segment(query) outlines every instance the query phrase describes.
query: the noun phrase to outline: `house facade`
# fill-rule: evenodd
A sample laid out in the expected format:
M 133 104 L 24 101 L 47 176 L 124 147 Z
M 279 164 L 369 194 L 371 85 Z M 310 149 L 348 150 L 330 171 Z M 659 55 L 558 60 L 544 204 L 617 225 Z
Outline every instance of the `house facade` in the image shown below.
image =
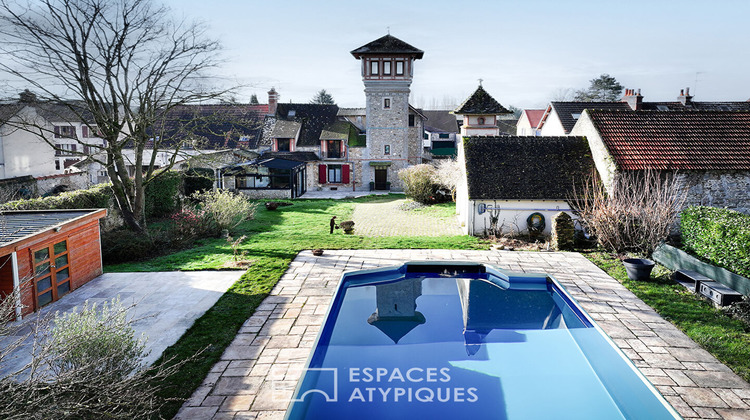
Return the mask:
M 528 109 L 523 111 L 516 125 L 516 136 L 537 136 L 541 135 L 540 131 L 538 128 L 540 121 L 546 110 L 544 109 Z

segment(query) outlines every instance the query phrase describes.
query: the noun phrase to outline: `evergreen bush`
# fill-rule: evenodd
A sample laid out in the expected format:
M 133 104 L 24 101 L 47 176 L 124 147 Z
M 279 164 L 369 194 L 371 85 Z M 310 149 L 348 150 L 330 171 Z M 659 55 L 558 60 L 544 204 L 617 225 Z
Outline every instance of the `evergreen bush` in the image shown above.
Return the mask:
M 18 200 L 5 203 L 0 206 L 0 210 L 39 210 L 62 209 L 76 209 L 113 208 L 113 196 L 110 183 L 104 184 L 98 184 L 86 189 L 65 192 L 55 196 Z
M 156 219 L 168 216 L 180 208 L 180 190 L 182 183 L 182 174 L 172 171 L 166 171 L 161 173 L 154 178 L 145 187 L 145 214 L 148 219 Z
M 713 264 L 719 266 L 743 276 L 750 277 L 750 216 L 732 210 L 701 206 L 695 206 L 685 209 L 681 214 L 681 221 L 680 225 L 683 245 L 687 251 L 691 252 Z

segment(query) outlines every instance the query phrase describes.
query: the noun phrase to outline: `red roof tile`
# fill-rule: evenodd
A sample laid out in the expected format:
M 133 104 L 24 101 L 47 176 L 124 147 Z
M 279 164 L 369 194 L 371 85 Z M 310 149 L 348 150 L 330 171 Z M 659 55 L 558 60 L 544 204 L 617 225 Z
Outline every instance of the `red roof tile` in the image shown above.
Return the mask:
M 619 169 L 624 170 L 658 169 L 677 170 L 750 170 L 750 112 L 691 111 L 655 112 L 587 111 Z
M 524 111 L 525 112 L 532 128 L 537 128 L 541 119 L 546 111 L 546 109 L 529 109 Z

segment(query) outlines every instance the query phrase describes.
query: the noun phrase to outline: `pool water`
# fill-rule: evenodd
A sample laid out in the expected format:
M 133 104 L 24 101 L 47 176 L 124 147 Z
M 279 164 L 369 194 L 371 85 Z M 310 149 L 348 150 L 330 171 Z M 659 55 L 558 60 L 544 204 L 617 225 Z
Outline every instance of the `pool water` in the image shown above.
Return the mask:
M 401 267 L 345 274 L 309 362 L 309 368 L 301 380 L 287 415 L 291 419 L 635 419 L 680 418 L 677 414 L 559 285 L 547 276 L 508 273 L 480 264 L 438 264 L 410 263 Z

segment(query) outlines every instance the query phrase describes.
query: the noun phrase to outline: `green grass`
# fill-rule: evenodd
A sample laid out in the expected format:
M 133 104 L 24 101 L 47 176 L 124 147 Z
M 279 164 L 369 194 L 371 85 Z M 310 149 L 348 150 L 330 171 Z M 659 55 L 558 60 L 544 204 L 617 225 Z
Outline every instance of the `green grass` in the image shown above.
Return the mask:
M 698 297 L 671 279 L 669 271 L 664 267 L 657 265 L 650 281 L 630 281 L 621 262 L 609 254 L 602 252 L 591 252 L 583 254 L 590 260 L 620 282 L 648 305 L 655 309 L 661 316 L 671 322 L 745 380 L 750 382 L 750 331 L 744 322 L 730 317 L 706 301 Z
M 162 417 L 172 418 L 183 402 L 200 384 L 210 369 L 233 339 L 242 324 L 268 294 L 298 253 L 303 250 L 316 248 L 331 249 L 425 248 L 448 249 L 488 249 L 486 243 L 474 237 L 464 236 L 429 237 L 365 237 L 356 235 L 344 235 L 340 229 L 329 235 L 329 220 L 334 214 L 339 221 L 350 219 L 356 203 L 398 199 L 404 197 L 396 195 L 344 200 L 295 200 L 291 206 L 280 207 L 275 211 L 269 211 L 260 203 L 254 220 L 246 221 L 235 229 L 232 236 L 248 235 L 239 250 L 245 251 L 252 265 L 228 291 L 172 346 L 165 350 L 162 359 L 173 359 L 173 363 L 188 360 L 164 385 L 162 396 L 171 399 L 161 412 Z M 232 249 L 224 238 L 203 239 L 193 248 L 145 261 L 107 266 L 104 271 L 111 272 L 190 270 L 221 269 L 224 263 L 232 259 Z M 448 205 L 440 205 L 434 213 L 441 214 L 447 212 Z M 190 357 L 203 350 L 199 357 Z
M 428 206 L 416 208 L 409 211 L 413 212 L 438 218 L 445 218 L 454 217 L 456 214 L 456 204 L 452 202 L 446 203 L 440 203 Z

